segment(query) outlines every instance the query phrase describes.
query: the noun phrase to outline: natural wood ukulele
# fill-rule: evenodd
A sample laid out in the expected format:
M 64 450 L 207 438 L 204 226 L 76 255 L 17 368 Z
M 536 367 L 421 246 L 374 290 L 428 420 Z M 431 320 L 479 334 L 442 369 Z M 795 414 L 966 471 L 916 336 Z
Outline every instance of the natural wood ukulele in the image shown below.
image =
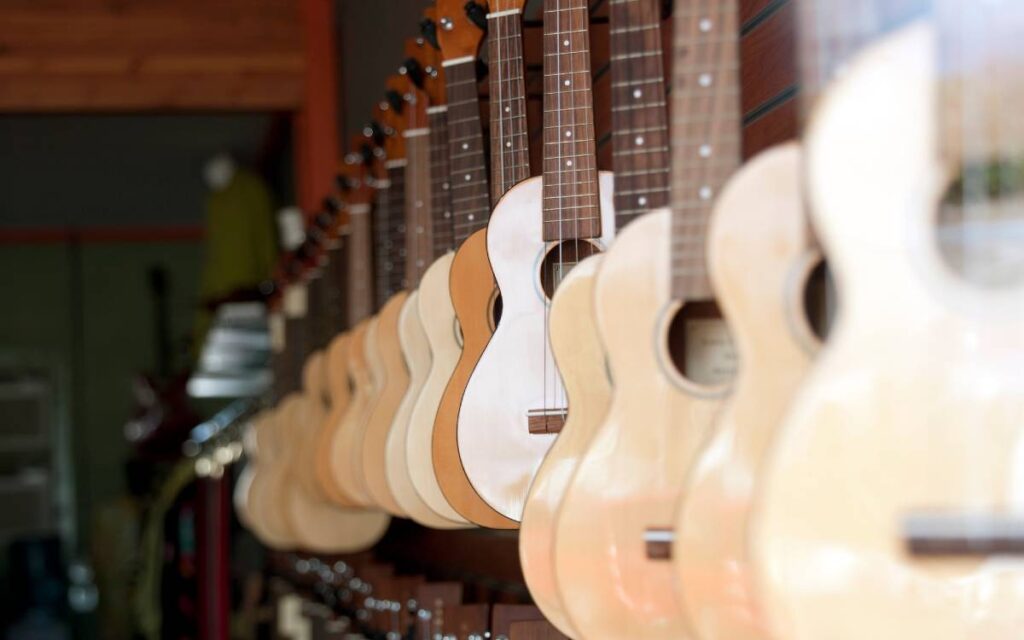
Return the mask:
M 429 456 L 443 494 L 456 511 L 471 522 L 489 528 L 514 528 L 516 523 L 497 512 L 481 498 L 466 476 L 458 450 L 457 421 L 465 384 L 497 321 L 497 294 L 486 250 L 486 226 L 492 202 L 497 202 L 508 189 L 529 176 L 521 21 L 524 1 L 493 1 L 487 18 L 488 38 L 491 162 L 490 199 L 486 177 L 458 190 L 473 193 L 470 199 L 453 208 L 456 252 L 443 257 L 444 271 L 439 271 L 437 303 L 430 312 L 437 327 L 430 395 L 424 394 L 419 408 Z M 456 186 L 469 168 L 486 166 L 485 152 L 478 124 L 466 119 L 480 111 L 474 83 L 453 91 L 452 99 L 464 104 L 449 112 L 449 119 L 456 121 L 457 133 L 452 136 L 450 182 Z M 448 1 L 442 3 L 453 18 L 454 29 L 440 31 L 439 37 L 445 56 L 452 62 L 448 67 L 473 69 L 479 41 L 479 27 L 471 22 L 460 2 Z
M 716 309 L 705 265 L 706 219 L 719 189 L 740 162 L 740 135 L 737 8 L 735 0 L 717 3 L 676 2 L 674 29 L 672 207 L 647 214 L 627 227 L 603 259 L 593 290 L 599 335 L 605 345 L 614 390 L 609 411 L 581 461 L 564 499 L 556 536 L 556 575 L 568 614 L 582 637 L 684 638 L 690 634 L 674 596 L 672 566 L 646 557 L 644 540 L 647 528 L 669 525 L 694 456 L 707 437 L 736 367 L 730 339 Z
M 564 495 L 578 463 L 606 413 L 611 394 L 611 384 L 593 310 L 593 284 L 603 253 L 585 259 L 565 278 L 552 299 L 549 323 L 551 347 L 565 386 L 568 414 L 562 429 L 535 476 L 523 514 L 520 535 L 520 556 L 526 581 L 533 598 L 548 619 L 567 635 L 578 635 L 565 612 L 557 582 L 554 552 L 557 518 Z M 610 0 L 611 95 L 613 159 L 615 178 L 615 216 L 617 232 L 642 213 L 669 203 L 669 144 L 668 111 L 665 105 L 661 3 L 657 0 Z
M 409 374 L 409 384 L 398 408 L 386 442 L 385 465 L 388 480 L 397 501 L 413 520 L 423 525 L 438 528 L 452 528 L 466 524 L 449 509 L 436 512 L 417 487 L 411 465 L 421 464 L 424 448 L 409 447 L 415 408 L 423 390 L 432 366 L 432 350 L 420 314 L 421 301 L 424 295 L 430 296 L 432 267 L 424 267 L 447 247 L 451 236 L 451 207 L 447 189 L 447 130 L 444 113 L 444 74 L 435 49 L 424 36 L 416 39 L 405 66 L 406 74 L 419 77 L 423 90 L 414 90 L 415 100 L 405 107 L 415 122 L 406 129 L 407 153 L 411 161 L 407 169 L 407 206 L 410 216 L 406 226 L 417 232 L 407 234 L 407 272 L 419 288 L 410 294 L 399 317 L 399 337 Z M 425 12 L 425 20 L 434 25 L 434 11 L 433 7 Z
M 497 205 L 489 223 L 488 253 L 502 297 L 502 318 L 467 384 L 458 419 L 458 446 L 466 474 L 482 498 L 507 518 L 519 520 L 533 476 L 563 423 L 566 409 L 564 389 L 550 352 L 547 327 L 549 301 L 560 281 L 578 261 L 606 247 L 614 232 L 611 173 L 598 175 L 592 101 L 587 1 L 583 0 L 547 0 L 544 6 L 544 177 L 527 180 L 509 191 Z
M 1019 108 L 1024 79 L 1019 38 L 1024 26 L 1024 9 L 1018 1 L 966 2 L 937 2 L 937 17 L 901 28 L 855 56 L 820 99 L 805 136 L 807 189 L 814 223 L 834 271 L 841 306 L 829 341 L 787 413 L 761 477 L 751 537 L 759 590 L 777 636 L 793 639 L 1018 638 L 1024 628 L 1024 566 L 1020 561 L 1021 539 L 1024 390 L 1024 273 L 1018 229 L 1024 216 L 1020 187 L 1023 140 Z

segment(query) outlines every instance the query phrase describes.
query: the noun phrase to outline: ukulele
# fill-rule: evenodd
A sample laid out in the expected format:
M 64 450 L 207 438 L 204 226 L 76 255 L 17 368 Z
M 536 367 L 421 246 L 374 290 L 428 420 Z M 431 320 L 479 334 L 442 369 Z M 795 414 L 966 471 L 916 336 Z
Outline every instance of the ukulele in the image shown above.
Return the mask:
M 432 365 L 432 351 L 420 314 L 421 301 L 424 295 L 431 296 L 434 275 L 429 262 L 448 249 L 452 227 L 450 198 L 447 188 L 447 131 L 445 117 L 443 69 L 439 66 L 436 51 L 423 36 L 413 41 L 404 70 L 422 89 L 415 87 L 410 95 L 414 98 L 406 107 L 409 123 L 405 133 L 408 157 L 406 202 L 408 215 L 407 227 L 416 233 L 407 233 L 407 271 L 410 281 L 419 288 L 410 294 L 399 317 L 399 338 L 409 373 L 409 384 L 395 415 L 386 444 L 385 465 L 388 481 L 398 502 L 413 520 L 425 526 L 446 529 L 466 524 L 444 503 L 435 511 L 417 488 L 411 466 L 430 459 L 416 445 L 409 442 L 417 402 L 423 391 Z M 424 15 L 432 26 L 434 10 L 430 8 Z M 450 333 L 454 327 L 450 322 L 446 329 Z
M 467 478 L 458 452 L 457 433 L 458 415 L 465 387 L 500 315 L 500 302 L 486 250 L 486 223 L 490 215 L 491 202 L 496 202 L 513 186 L 529 177 L 526 101 L 522 47 L 522 0 L 498 0 L 490 3 L 492 11 L 485 16 L 488 33 L 491 171 L 489 200 L 485 176 L 459 186 L 465 200 L 454 209 L 456 253 L 447 253 L 438 262 L 438 286 L 432 307 L 422 303 L 424 317 L 431 316 L 437 329 L 432 344 L 435 356 L 427 393 L 422 394 L 417 413 L 430 455 L 425 464 L 433 465 L 442 494 L 458 513 L 477 525 L 493 528 L 515 528 L 516 522 L 497 512 L 480 497 Z M 449 111 L 449 119 L 456 123 L 453 127 L 451 183 L 458 186 L 468 171 L 486 164 L 478 120 L 471 119 L 479 112 L 476 84 L 468 83 L 451 91 L 450 101 L 459 103 Z M 439 38 L 443 53 L 455 73 L 471 79 L 479 42 L 480 5 L 468 5 L 465 12 L 461 3 L 447 0 L 438 6 L 445 8 L 452 28 L 440 30 Z
M 602 253 L 585 259 L 566 276 L 552 300 L 549 321 L 551 347 L 565 386 L 568 411 L 565 424 L 536 474 L 523 512 L 519 548 L 524 577 L 535 603 L 555 626 L 568 635 L 578 636 L 564 610 L 556 579 L 554 551 L 557 518 L 567 486 L 596 429 L 606 414 L 611 394 L 603 346 L 598 335 L 592 304 L 594 279 L 598 271 Z M 615 179 L 615 220 L 618 231 L 643 212 L 667 205 L 669 198 L 669 142 L 668 113 L 665 105 L 660 0 L 612 1 L 609 6 L 612 98 L 612 157 Z M 648 98 L 636 109 L 637 95 Z
M 502 318 L 467 384 L 458 420 L 458 447 L 468 479 L 484 500 L 509 519 L 520 519 L 530 483 L 565 416 L 565 394 L 550 352 L 547 328 L 548 303 L 563 276 L 580 260 L 605 248 L 613 234 L 612 176 L 609 172 L 598 176 L 594 136 L 587 4 L 585 0 L 547 0 L 544 6 L 544 100 L 544 177 L 528 180 L 508 191 L 496 207 L 489 223 L 488 252 L 502 298 Z
M 1024 322 L 1020 237 L 1008 232 L 1021 222 L 1020 160 L 1024 139 L 1018 123 L 1022 84 L 1019 38 L 1024 24 L 1024 6 L 1003 0 L 986 3 L 938 2 L 936 17 L 901 28 L 855 56 L 819 100 L 805 136 L 807 193 L 813 220 L 834 271 L 841 304 L 830 339 L 785 416 L 760 479 L 750 537 L 760 595 L 777 636 L 793 639 L 1018 638 L 1024 625 L 1020 596 L 1024 581 L 1020 552 L 1021 477 Z
M 375 147 L 372 152 L 375 191 L 372 223 L 375 251 L 375 296 L 378 305 L 382 305 L 401 291 L 404 274 L 400 243 L 404 230 L 400 213 L 404 210 L 405 151 L 399 128 L 404 124 L 392 114 L 405 106 L 400 93 L 391 89 L 385 99 L 375 107 L 376 121 L 368 127 L 374 140 L 383 145 Z M 364 446 L 367 428 L 383 387 L 385 371 L 378 338 L 379 315 L 366 319 L 354 328 L 350 372 L 355 383 L 353 401 L 343 418 L 334 442 L 332 468 L 339 484 L 350 488 L 358 504 L 369 507 L 377 504 L 371 496 L 364 464 Z M 401 301 L 397 299 L 387 313 L 389 322 L 396 318 Z M 386 487 L 377 485 L 378 493 L 388 499 Z M 390 504 L 391 508 L 398 512 L 397 504 Z
M 326 416 L 326 372 L 322 348 L 307 358 L 302 373 L 303 386 L 300 393 L 287 396 L 283 403 L 288 432 L 287 450 L 290 454 L 284 488 L 285 508 L 301 548 L 317 552 L 351 552 L 369 548 L 382 536 L 390 521 L 386 513 L 361 509 L 343 509 L 332 503 L 320 489 L 313 466 L 308 463 L 316 457 L 315 447 L 318 443 L 318 431 Z M 326 342 L 323 323 L 314 324 L 314 320 L 325 313 L 323 303 L 332 284 L 323 275 L 328 265 L 315 253 L 332 230 L 313 227 L 316 248 L 310 250 L 312 267 L 303 280 L 285 291 L 286 330 L 286 346 L 300 359 L 309 346 L 314 348 Z M 334 221 L 322 215 L 316 219 L 324 227 L 332 227 Z
M 363 478 L 356 474 L 355 462 L 357 426 L 361 424 L 373 387 L 365 357 L 366 320 L 373 308 L 373 292 L 369 284 L 371 280 L 371 252 L 372 242 L 370 205 L 375 193 L 370 171 L 376 161 L 374 141 L 361 137 L 354 140 L 353 151 L 346 156 L 343 172 L 352 185 L 345 207 L 348 223 L 348 236 L 351 248 L 347 267 L 348 319 L 352 327 L 338 345 L 332 345 L 328 352 L 328 378 L 350 390 L 348 402 L 338 404 L 327 418 L 322 430 L 325 438 L 318 461 L 320 484 L 332 487 L 345 498 L 342 506 L 370 505 Z M 332 495 L 329 487 L 324 493 Z
M 594 308 L 614 387 L 608 413 L 591 442 L 564 497 L 555 544 L 556 574 L 569 618 L 582 637 L 682 638 L 691 636 L 674 596 L 671 564 L 646 557 L 644 544 L 646 529 L 669 524 L 694 457 L 709 434 L 736 365 L 729 335 L 717 312 L 705 265 L 706 225 L 710 207 L 723 182 L 740 163 L 740 128 L 737 5 L 733 0 L 709 6 L 689 0 L 675 5 L 674 50 L 672 208 L 656 210 L 629 225 L 604 257 L 594 285 Z

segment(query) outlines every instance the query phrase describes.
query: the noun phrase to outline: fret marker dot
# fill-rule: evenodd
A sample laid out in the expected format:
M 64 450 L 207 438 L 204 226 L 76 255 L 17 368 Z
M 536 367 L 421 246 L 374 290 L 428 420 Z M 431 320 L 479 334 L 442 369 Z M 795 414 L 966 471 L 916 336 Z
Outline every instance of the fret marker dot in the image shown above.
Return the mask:
M 567 80 L 564 81 L 564 86 L 568 86 L 567 87 L 571 85 L 571 81 L 567 79 Z
M 703 200 L 709 200 L 712 195 L 712 191 L 710 187 L 706 186 L 702 186 L 699 191 L 699 197 Z
M 638 198 L 638 205 L 642 207 L 647 205 L 648 201 L 646 197 L 642 196 Z
M 475 218 L 474 214 L 468 214 L 467 219 L 471 221 L 475 219 Z
M 468 143 L 463 143 L 462 145 L 462 149 L 464 150 L 468 150 L 469 146 Z
M 508 106 L 507 105 L 504 109 L 504 110 L 506 113 L 510 113 L 510 107 Z
M 565 39 L 563 42 L 563 45 L 567 47 L 570 46 L 570 41 L 569 39 Z
M 638 147 L 643 145 L 645 141 L 643 137 L 638 135 L 635 139 L 635 143 Z
M 567 138 L 571 138 L 572 136 L 572 132 L 570 131 L 566 131 L 565 133 L 565 137 Z
M 572 160 L 568 160 L 565 165 L 571 167 L 573 164 Z
M 421 266 L 420 267 L 424 266 L 424 261 L 422 260 L 417 260 L 417 266 Z
M 471 179 L 471 174 L 466 174 L 464 179 L 467 181 L 470 181 Z
M 706 18 L 700 20 L 699 27 L 702 32 L 709 32 L 712 28 L 713 24 L 711 20 Z
M 450 186 L 448 182 L 447 181 L 442 184 L 442 187 L 444 190 L 448 190 Z
M 642 97 L 643 93 L 641 89 L 634 89 L 633 93 L 632 94 L 635 99 L 638 99 Z
M 699 84 L 703 87 L 709 87 L 712 83 L 712 79 L 710 74 L 704 73 L 699 76 Z
M 451 212 L 449 211 L 445 211 L 444 214 L 444 218 L 446 219 L 450 218 L 451 214 Z
M 421 234 L 424 232 L 424 228 L 421 226 L 417 226 L 417 234 Z
M 704 158 L 709 158 L 712 154 L 712 149 L 710 145 L 706 144 L 702 144 L 699 148 L 699 155 Z
M 511 141 L 507 141 L 505 146 L 508 148 L 510 148 L 512 147 L 512 143 Z

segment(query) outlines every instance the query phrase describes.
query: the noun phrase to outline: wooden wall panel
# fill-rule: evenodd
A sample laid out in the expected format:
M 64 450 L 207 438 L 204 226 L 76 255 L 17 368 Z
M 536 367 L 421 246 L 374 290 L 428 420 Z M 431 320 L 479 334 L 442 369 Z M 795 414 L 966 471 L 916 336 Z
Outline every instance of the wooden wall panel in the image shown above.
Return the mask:
M 0 111 L 122 111 L 199 109 L 212 110 L 292 110 L 302 102 L 303 50 L 296 0 L 124 0 L 117 2 L 98 0 L 14 0 L 0 5 Z

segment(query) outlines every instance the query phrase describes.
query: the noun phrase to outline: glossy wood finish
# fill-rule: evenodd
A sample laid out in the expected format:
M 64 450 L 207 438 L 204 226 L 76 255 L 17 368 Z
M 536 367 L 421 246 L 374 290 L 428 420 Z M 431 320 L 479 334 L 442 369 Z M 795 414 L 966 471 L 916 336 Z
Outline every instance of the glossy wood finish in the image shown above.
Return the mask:
M 437 480 L 445 498 L 461 516 L 483 527 L 506 529 L 518 527 L 517 522 L 498 513 L 480 497 L 466 476 L 458 450 L 457 436 L 459 412 L 466 386 L 474 369 L 492 334 L 494 327 L 492 304 L 497 293 L 486 248 L 487 229 L 475 233 L 466 240 L 452 258 L 449 281 L 451 302 L 463 340 L 457 359 L 439 402 L 434 422 L 431 444 L 432 458 Z
M 408 385 L 408 374 L 398 339 L 398 318 L 408 294 L 403 291 L 392 297 L 375 317 L 367 341 L 367 353 L 371 371 L 375 381 L 375 390 L 361 435 L 356 445 L 360 451 L 362 474 L 365 480 L 369 495 L 373 503 L 395 515 L 404 515 L 393 496 L 387 482 L 385 467 L 385 444 L 395 413 Z
M 582 637 L 690 638 L 674 596 L 672 571 L 669 563 L 648 560 L 643 541 L 646 528 L 668 526 L 692 459 L 707 436 L 726 389 L 699 387 L 683 379 L 674 369 L 667 348 L 667 322 L 677 305 L 670 297 L 669 239 L 671 231 L 670 211 L 661 209 L 638 219 L 625 229 L 604 257 L 595 282 L 595 307 L 599 332 L 607 350 L 609 367 L 615 386 L 609 412 L 584 456 L 564 498 L 555 541 L 556 574 L 569 618 Z
M 921 510 L 958 513 L 1017 514 L 1022 508 L 1021 458 L 1024 381 L 1019 364 L 1023 344 L 1024 300 L 1020 284 L 984 289 L 966 283 L 944 264 L 935 241 L 936 204 L 946 187 L 945 169 L 939 161 L 937 55 L 933 30 L 919 22 L 886 38 L 854 58 L 820 100 L 806 136 L 808 193 L 814 222 L 833 269 L 841 302 L 830 340 L 788 412 L 762 474 L 751 538 L 760 590 L 778 636 L 795 640 L 827 637 L 837 640 L 856 638 L 1010 639 L 1018 637 L 1024 622 L 1020 601 L 1024 576 L 1019 560 L 996 557 L 916 558 L 909 555 L 901 533 L 904 519 Z
M 774 637 L 759 605 L 747 543 L 754 494 L 763 461 L 784 414 L 812 362 L 819 343 L 805 320 L 804 285 L 821 256 L 812 246 L 802 199 L 800 148 L 795 142 L 767 151 L 748 162 L 725 187 L 713 211 L 709 236 L 709 269 L 723 315 L 733 330 L 740 362 L 734 390 L 715 426 L 714 436 L 700 454 L 677 511 L 672 556 L 676 574 L 676 591 L 696 636 L 713 640 L 764 640 Z
M 520 531 L 520 561 L 533 600 L 555 626 L 569 636 L 580 637 L 566 614 L 557 583 L 554 552 L 558 513 L 571 479 L 597 428 L 606 414 L 611 394 L 611 382 L 608 378 L 604 350 L 597 332 L 593 310 L 593 289 L 596 272 L 603 256 L 597 255 L 586 259 L 573 269 L 559 287 L 552 301 L 549 322 L 553 357 L 562 374 L 569 410 L 565 424 L 543 462 L 531 487 L 523 513 Z
M 503 299 L 502 319 L 469 380 L 459 414 L 457 435 L 459 450 L 467 476 L 481 497 L 506 517 L 515 520 L 520 518 L 530 484 L 537 469 L 554 439 L 553 435 L 530 434 L 526 420 L 530 411 L 549 407 L 555 400 L 549 384 L 559 377 L 548 347 L 545 316 L 548 303 L 541 289 L 538 267 L 548 247 L 542 236 L 541 179 L 533 178 L 510 190 L 495 209 L 488 230 L 488 252 Z M 595 241 L 602 247 L 607 246 L 614 234 L 611 173 L 601 173 L 600 178 L 600 209 L 609 215 L 602 215 L 602 236 Z
M 342 415 L 340 423 L 335 432 L 331 447 L 331 457 L 330 468 L 334 483 L 353 503 L 362 506 L 372 505 L 362 472 L 362 460 L 360 444 L 362 440 L 361 429 L 369 413 L 369 404 L 375 391 L 374 387 L 376 383 L 369 369 L 366 356 L 367 335 L 373 319 L 362 322 L 355 326 L 351 332 L 352 339 L 349 361 L 349 375 L 354 384 L 352 399 Z

